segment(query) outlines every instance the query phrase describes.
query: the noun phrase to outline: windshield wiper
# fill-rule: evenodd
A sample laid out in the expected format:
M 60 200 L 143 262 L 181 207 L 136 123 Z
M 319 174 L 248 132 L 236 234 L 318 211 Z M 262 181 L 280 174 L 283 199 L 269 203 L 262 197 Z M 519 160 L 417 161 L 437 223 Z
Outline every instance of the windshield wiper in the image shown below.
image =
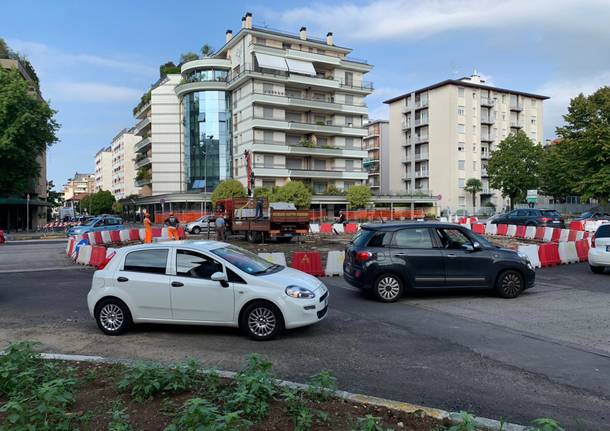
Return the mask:
M 276 264 L 274 264 L 263 270 L 257 271 L 251 274 L 254 275 L 258 275 L 272 272 L 282 267 L 283 266 Z

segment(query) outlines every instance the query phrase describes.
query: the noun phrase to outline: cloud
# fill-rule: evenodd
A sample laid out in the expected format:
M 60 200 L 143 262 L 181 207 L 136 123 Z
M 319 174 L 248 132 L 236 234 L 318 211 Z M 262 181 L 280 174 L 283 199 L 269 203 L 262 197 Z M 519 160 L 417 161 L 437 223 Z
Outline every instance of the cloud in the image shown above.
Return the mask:
M 114 102 L 132 102 L 140 97 L 141 91 L 136 89 L 120 86 L 115 86 L 101 83 L 89 82 L 56 82 L 48 84 L 46 94 L 52 101 L 101 103 Z
M 153 75 L 157 73 L 156 68 L 143 64 L 135 62 L 103 57 L 96 55 L 84 53 L 68 53 L 41 43 L 16 39 L 10 39 L 6 41 L 12 49 L 27 56 L 36 67 L 62 66 L 60 67 L 84 65 L 108 68 L 118 71 L 140 75 Z
M 601 72 L 595 75 L 569 79 L 560 79 L 549 81 L 536 90 L 535 93 L 552 97 L 544 102 L 544 114 L 545 132 L 545 137 L 549 138 L 555 135 L 555 127 L 560 126 L 564 123 L 562 116 L 567 113 L 567 109 L 571 99 L 581 93 L 588 95 L 594 92 L 599 88 L 610 83 L 610 69 Z
M 444 32 L 469 29 L 514 29 L 515 25 L 521 28 L 538 29 L 548 26 L 566 31 L 577 28 L 589 32 L 609 34 L 607 23 L 610 18 L 610 3 L 606 0 L 564 0 L 559 3 L 555 0 L 508 0 L 504 1 L 490 0 L 375 0 L 362 5 L 346 2 L 341 4 L 319 2 L 310 6 L 294 8 L 281 12 L 266 12 L 273 18 L 291 26 L 310 24 L 319 32 L 332 31 L 344 38 L 358 40 L 377 40 L 397 38 L 420 39 Z

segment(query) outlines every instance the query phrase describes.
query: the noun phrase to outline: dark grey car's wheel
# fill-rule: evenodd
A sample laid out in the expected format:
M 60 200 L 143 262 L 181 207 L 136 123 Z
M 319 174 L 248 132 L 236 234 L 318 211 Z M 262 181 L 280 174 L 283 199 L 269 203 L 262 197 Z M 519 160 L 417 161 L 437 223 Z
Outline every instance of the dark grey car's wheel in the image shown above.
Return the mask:
M 524 280 L 522 275 L 518 271 L 512 270 L 508 270 L 501 273 L 496 282 L 496 290 L 499 295 L 504 298 L 515 298 L 519 296 L 524 290 Z
M 373 286 L 373 293 L 376 299 L 386 303 L 395 302 L 402 297 L 403 291 L 403 284 L 400 278 L 393 274 L 383 274 L 377 278 Z
M 126 332 L 132 325 L 132 318 L 128 308 L 122 301 L 111 298 L 101 302 L 96 306 L 94 314 L 98 326 L 106 335 L 120 335 Z
M 191 233 L 195 234 L 199 234 L 201 232 L 201 228 L 198 226 L 194 226 L 191 231 Z
M 594 266 L 590 265 L 590 268 L 593 273 L 600 274 L 604 272 L 605 268 L 606 267 L 600 266 Z
M 271 340 L 280 334 L 284 329 L 284 322 L 283 317 L 279 309 L 273 304 L 263 301 L 258 301 L 249 305 L 242 314 L 240 321 L 240 328 L 253 339 L 259 341 Z

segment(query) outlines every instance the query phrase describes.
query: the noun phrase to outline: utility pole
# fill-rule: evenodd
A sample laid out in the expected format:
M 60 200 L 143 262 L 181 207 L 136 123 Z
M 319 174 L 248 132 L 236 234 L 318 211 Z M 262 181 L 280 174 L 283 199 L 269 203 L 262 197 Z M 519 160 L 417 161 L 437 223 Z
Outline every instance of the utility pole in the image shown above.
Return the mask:
M 27 196 L 26 211 L 26 232 L 29 232 L 29 217 L 30 219 L 29 213 L 30 199 L 30 195 L 28 192 Z

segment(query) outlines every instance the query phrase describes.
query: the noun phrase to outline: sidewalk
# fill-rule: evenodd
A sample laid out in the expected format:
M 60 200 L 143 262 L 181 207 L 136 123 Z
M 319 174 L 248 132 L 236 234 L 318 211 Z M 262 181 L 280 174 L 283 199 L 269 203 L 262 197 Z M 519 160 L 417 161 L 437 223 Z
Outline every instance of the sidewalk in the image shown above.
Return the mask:
M 60 232 L 13 232 L 7 234 L 5 230 L 5 237 L 8 242 L 16 241 L 35 240 L 65 239 L 67 238 L 66 233 L 62 231 Z

